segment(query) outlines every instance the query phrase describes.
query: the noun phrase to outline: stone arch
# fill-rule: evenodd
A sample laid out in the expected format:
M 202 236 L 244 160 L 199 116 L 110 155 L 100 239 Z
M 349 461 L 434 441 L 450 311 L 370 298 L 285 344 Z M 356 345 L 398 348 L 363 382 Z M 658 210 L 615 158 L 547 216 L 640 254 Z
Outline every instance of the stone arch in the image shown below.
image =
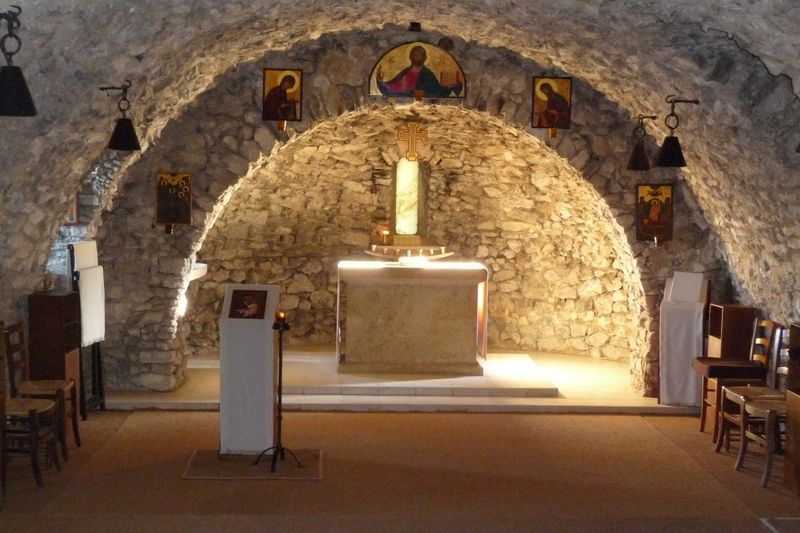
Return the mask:
M 204 0 L 192 0 L 166 5 L 150 0 L 134 5 L 92 1 L 71 5 L 36 0 L 26 3 L 23 26 L 25 50 L 14 59 L 24 70 L 41 114 L 36 119 L 3 120 L 3 196 L 0 210 L 25 234 L 9 233 L 0 238 L 6 254 L 0 259 L 4 317 L 11 321 L 24 312 L 25 295 L 39 286 L 50 246 L 79 182 L 91 170 L 107 138 L 113 107 L 104 99 L 85 98 L 99 84 L 131 77 L 136 81 L 133 118 L 144 130 L 145 147 L 159 138 L 165 124 L 174 119 L 230 65 L 262 55 L 267 50 L 315 40 L 326 32 L 357 31 L 392 33 L 412 20 L 422 20 L 425 32 L 438 31 L 490 46 L 508 46 L 518 57 L 531 58 L 576 74 L 630 111 L 663 112 L 664 93 L 692 91 L 704 104 L 683 132 L 693 165 L 685 180 L 712 230 L 719 232 L 720 251 L 732 267 L 733 286 L 742 301 L 759 306 L 769 315 L 787 322 L 800 313 L 796 290 L 798 238 L 791 224 L 786 229 L 780 214 L 791 213 L 799 195 L 795 149 L 800 139 L 796 126 L 800 109 L 792 79 L 798 76 L 795 29 L 797 17 L 792 0 L 759 0 L 748 6 L 748 18 L 742 19 L 738 5 L 709 5 L 688 0 L 656 4 L 631 2 L 618 7 L 571 0 L 520 2 L 472 0 L 457 5 L 391 1 L 373 5 L 347 0 L 331 6 L 291 2 L 210 5 Z M 760 231 L 781 228 L 764 252 L 737 247 L 737 243 L 758 241 Z M 758 213 L 761 219 L 753 226 L 741 222 L 741 213 Z M 760 156 L 744 162 L 739 154 L 751 152 Z M 768 179 L 780 180 L 780 186 L 763 187 Z
M 103 262 L 109 266 L 109 348 L 106 353 L 110 387 L 171 389 L 181 382 L 185 359 L 183 340 L 174 311 L 179 295 L 187 289 L 189 267 L 205 237 L 243 177 L 265 164 L 285 142 L 271 125 L 261 122 L 258 104 L 260 89 L 255 83 L 266 60 L 301 58 L 310 66 L 313 91 L 305 96 L 307 117 L 296 129 L 301 131 L 354 110 L 378 113 L 395 105 L 370 100 L 363 94 L 365 73 L 350 73 L 352 81 L 332 84 L 324 72 L 339 73 L 335 57 L 355 48 L 353 42 L 372 41 L 376 36 L 353 33 L 326 37 L 335 42 L 317 42 L 279 53 L 274 52 L 254 62 L 233 69 L 188 107 L 184 115 L 167 126 L 159 143 L 148 150 L 128 172 L 113 210 L 106 214 L 99 231 Z M 458 46 L 469 47 L 470 61 L 463 64 L 467 72 L 482 70 L 487 78 L 473 85 L 466 106 L 486 113 L 485 121 L 500 120 L 524 135 L 538 136 L 542 145 L 548 144 L 584 176 L 602 198 L 626 233 L 627 242 L 640 272 L 650 320 L 643 319 L 640 325 L 649 329 L 641 351 L 632 361 L 634 383 L 639 389 L 651 393 L 658 377 L 653 374 L 657 357 L 653 317 L 663 280 L 675 268 L 708 271 L 725 286 L 726 272 L 714 252 L 715 240 L 692 220 L 703 220 L 690 191 L 677 182 L 686 217 L 680 218 L 684 236 L 670 250 L 675 256 L 668 261 L 646 245 L 632 241 L 631 195 L 636 178 L 623 172 L 628 136 L 633 126 L 628 114 L 580 79 L 576 79 L 576 91 L 589 104 L 576 114 L 574 128 L 554 141 L 547 140 L 538 132 L 526 132 L 530 72 L 541 68 L 528 60 L 513 56 L 507 51 L 459 41 Z M 195 228 L 180 230 L 168 238 L 152 227 L 149 202 L 153 173 L 158 169 L 192 171 L 195 175 Z M 493 65 L 509 62 L 518 76 L 492 71 Z

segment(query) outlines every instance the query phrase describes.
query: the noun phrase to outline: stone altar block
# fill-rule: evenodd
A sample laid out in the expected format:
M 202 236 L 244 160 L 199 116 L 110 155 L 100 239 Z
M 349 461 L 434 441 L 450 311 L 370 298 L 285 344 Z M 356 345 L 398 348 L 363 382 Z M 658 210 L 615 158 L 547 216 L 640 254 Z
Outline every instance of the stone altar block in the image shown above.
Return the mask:
M 369 261 L 341 261 L 338 266 L 337 309 L 337 355 L 339 373 L 378 373 L 483 375 L 478 359 L 486 356 L 487 291 L 488 271 L 481 263 L 441 262 L 408 263 Z

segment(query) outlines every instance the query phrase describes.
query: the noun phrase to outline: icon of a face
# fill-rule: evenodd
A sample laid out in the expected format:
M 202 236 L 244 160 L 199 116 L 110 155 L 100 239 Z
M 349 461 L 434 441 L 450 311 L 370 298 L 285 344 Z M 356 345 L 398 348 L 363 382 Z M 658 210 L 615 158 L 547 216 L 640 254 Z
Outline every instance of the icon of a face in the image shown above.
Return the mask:
M 411 64 L 414 66 L 423 66 L 427 58 L 426 52 L 424 48 L 420 46 L 416 46 L 411 49 L 410 56 Z

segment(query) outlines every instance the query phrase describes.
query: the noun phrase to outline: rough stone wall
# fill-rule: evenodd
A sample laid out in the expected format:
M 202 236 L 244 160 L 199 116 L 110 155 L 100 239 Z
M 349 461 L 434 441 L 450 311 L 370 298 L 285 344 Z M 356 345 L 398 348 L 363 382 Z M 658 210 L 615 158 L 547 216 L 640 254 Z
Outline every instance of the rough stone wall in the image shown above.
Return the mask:
M 366 248 L 378 206 L 388 206 L 389 177 L 382 178 L 378 205 L 367 191 L 373 170 L 387 171 L 400 155 L 394 129 L 412 115 L 430 130 L 430 143 L 423 147 L 432 165 L 430 239 L 452 247 L 462 256 L 484 261 L 493 269 L 490 342 L 498 345 L 555 350 L 631 361 L 636 386 L 645 391 L 654 387 L 654 315 L 664 278 L 676 269 L 706 271 L 724 280 L 725 272 L 714 252 L 714 240 L 691 220 L 702 217 L 695 206 L 676 205 L 676 240 L 659 249 L 633 241 L 634 185 L 644 177 L 625 172 L 632 124 L 619 108 L 576 78 L 574 126 L 551 141 L 529 126 L 530 73 L 541 71 L 537 65 L 496 50 L 456 41 L 456 52 L 468 76 L 468 97 L 462 106 L 479 109 L 479 113 L 464 111 L 459 102 L 395 108 L 364 94 L 374 39 L 361 33 L 322 38 L 315 46 L 270 55 L 250 65 L 240 65 L 168 127 L 162 143 L 134 165 L 115 209 L 100 231 L 102 254 L 110 266 L 109 289 L 109 377 L 117 387 L 171 388 L 180 382 L 186 354 L 215 349 L 219 299 L 225 282 L 278 283 L 286 291 L 280 305 L 296 313 L 292 335 L 305 342 L 331 342 L 335 261 Z M 260 68 L 275 64 L 303 66 L 305 121 L 289 125 L 298 132 L 285 147 L 259 116 Z M 156 169 L 194 172 L 194 228 L 177 228 L 172 237 L 152 228 L 152 179 Z M 194 251 L 212 270 L 190 290 L 191 312 L 179 329 L 174 313 Z M 655 171 L 647 177 L 654 181 L 675 180 L 674 172 Z M 445 199 L 440 193 L 445 180 L 451 179 L 457 194 Z M 346 78 L 337 74 L 356 64 L 360 70 Z M 219 222 L 204 241 L 204 233 L 222 212 Z M 354 115 L 337 115 L 350 108 L 360 108 Z M 396 44 L 406 37 L 397 31 Z M 184 337 L 192 344 L 184 352 Z
M 167 3 L 143 0 L 134 4 L 109 1 L 32 0 L 25 3 L 20 34 L 25 45 L 15 59 L 25 74 L 40 112 L 38 118 L 2 118 L 0 165 L 0 210 L 6 227 L 21 228 L 0 235 L 0 314 L 7 322 L 24 316 L 26 294 L 40 286 L 50 250 L 76 190 L 101 157 L 117 109 L 95 87 L 130 79 L 134 80 L 132 114 L 146 150 L 165 133 L 163 128 L 230 68 L 280 47 L 311 46 L 325 32 L 354 31 L 381 32 L 384 25 L 406 26 L 409 20 L 423 20 L 424 35 L 431 29 L 472 42 L 509 49 L 509 58 L 529 58 L 579 77 L 629 113 L 666 111 L 662 96 L 672 92 L 700 97 L 702 106 L 683 115 L 680 135 L 691 165 L 685 170 L 686 201 L 695 202 L 719 237 L 720 249 L 732 268 L 734 295 L 780 321 L 797 320 L 800 310 L 796 281 L 800 250 L 797 154 L 799 109 L 796 78 L 800 69 L 797 38 L 798 6 L 793 0 L 727 0 L 720 2 L 613 0 L 533 0 L 529 2 L 470 0 L 456 4 L 415 1 L 358 2 L 353 0 L 220 2 L 200 0 Z M 89 237 L 106 217 L 100 210 L 111 209 L 119 181 L 138 174 L 125 171 L 139 156 L 126 157 L 87 228 Z M 659 138 L 666 132 L 661 125 L 649 129 Z
M 397 159 L 396 128 L 417 113 L 428 132 L 428 152 L 434 161 L 428 195 L 428 243 L 448 245 L 460 258 L 479 260 L 491 268 L 489 345 L 592 355 L 627 361 L 643 347 L 643 300 L 630 251 L 621 249 L 619 232 L 601 198 L 589 188 L 577 172 L 534 139 L 479 116 L 434 108 L 360 114 L 324 124 L 281 150 L 268 164 L 242 183 L 204 243 L 199 257 L 210 265 L 210 276 L 197 282 L 200 287 L 186 321 L 192 327 L 188 339 L 198 353 L 216 356 L 219 313 L 225 283 L 276 283 L 284 292 L 279 305 L 293 316 L 290 334 L 294 342 L 333 343 L 335 322 L 336 262 L 344 257 L 364 258 L 375 224 L 391 210 L 391 179 L 383 178 L 376 198 L 368 192 L 371 169 L 382 169 Z M 449 198 L 443 194 L 445 180 L 451 180 L 456 193 Z M 482 120 L 480 130 L 465 123 L 470 120 Z

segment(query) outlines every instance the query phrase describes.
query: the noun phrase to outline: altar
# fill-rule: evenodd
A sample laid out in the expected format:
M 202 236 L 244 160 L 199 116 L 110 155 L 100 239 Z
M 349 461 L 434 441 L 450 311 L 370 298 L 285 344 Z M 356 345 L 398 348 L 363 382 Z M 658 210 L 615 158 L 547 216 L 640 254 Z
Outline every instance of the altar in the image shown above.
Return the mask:
M 484 264 L 471 262 L 428 262 L 340 261 L 338 265 L 336 349 L 339 373 L 377 373 L 483 375 L 479 359 L 486 358 L 487 340 L 487 293 L 488 271 Z

